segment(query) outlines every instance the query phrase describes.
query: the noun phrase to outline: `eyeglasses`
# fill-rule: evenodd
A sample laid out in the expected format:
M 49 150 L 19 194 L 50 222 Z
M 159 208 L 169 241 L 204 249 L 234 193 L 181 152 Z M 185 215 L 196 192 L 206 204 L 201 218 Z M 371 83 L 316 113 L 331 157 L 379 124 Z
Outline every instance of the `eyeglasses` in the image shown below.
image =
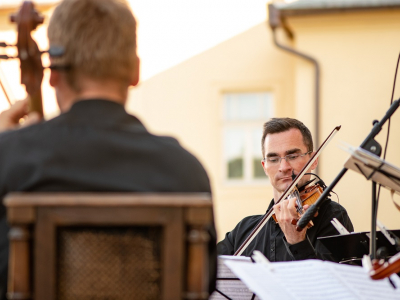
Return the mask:
M 311 151 L 308 152 L 303 154 L 297 153 L 289 154 L 283 157 L 275 156 L 264 158 L 262 161 L 267 163 L 268 165 L 273 166 L 280 165 L 282 159 L 285 159 L 287 163 L 295 162 L 298 158 L 302 157 L 311 153 L 313 152 Z

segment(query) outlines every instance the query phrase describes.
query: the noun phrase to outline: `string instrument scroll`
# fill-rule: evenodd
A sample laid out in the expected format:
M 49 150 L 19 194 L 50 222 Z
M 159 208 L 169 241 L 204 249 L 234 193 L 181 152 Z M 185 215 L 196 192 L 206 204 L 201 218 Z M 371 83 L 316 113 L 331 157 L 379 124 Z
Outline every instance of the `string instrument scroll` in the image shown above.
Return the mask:
M 398 253 L 392 257 L 386 262 L 383 260 L 374 260 L 372 265 L 374 269 L 369 272 L 370 277 L 375 280 L 383 279 L 395 273 L 396 273 L 400 272 L 400 252 Z
M 35 9 L 33 3 L 30 1 L 24 1 L 18 13 L 10 16 L 10 21 L 17 24 L 17 42 L 16 46 L 18 53 L 17 57 L 12 57 L 5 55 L 1 55 L 0 59 L 11 59 L 16 58 L 20 60 L 21 82 L 25 87 L 29 101 L 29 112 L 37 112 L 42 119 L 43 115 L 43 112 L 41 86 L 43 75 L 43 68 L 41 56 L 43 52 L 40 51 L 36 43 L 32 38 L 31 33 L 38 25 L 43 23 L 44 19 Z M 8 47 L 12 46 L 4 43 L 0 43 L 0 46 L 4 47 Z M 9 98 L 4 88 L 3 90 L 8 100 Z
M 303 168 L 297 175 L 281 196 L 274 204 L 277 204 L 288 197 L 296 187 L 299 182 L 303 176 L 314 162 L 316 161 L 319 156 L 321 152 L 327 145 L 337 132 L 340 130 L 341 126 L 337 126 L 329 135 L 326 140 L 325 140 Z M 271 208 L 264 216 L 243 243 L 234 254 L 234 256 L 240 256 L 250 244 L 257 235 L 268 221 L 273 214 L 273 208 Z

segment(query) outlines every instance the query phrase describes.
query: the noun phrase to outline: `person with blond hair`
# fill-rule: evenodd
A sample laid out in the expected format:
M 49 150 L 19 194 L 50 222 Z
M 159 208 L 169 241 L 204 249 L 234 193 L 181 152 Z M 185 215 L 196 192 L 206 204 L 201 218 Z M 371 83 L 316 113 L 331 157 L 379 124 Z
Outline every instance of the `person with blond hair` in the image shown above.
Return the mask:
M 205 170 L 198 160 L 181 146 L 175 138 L 150 134 L 138 118 L 125 112 L 124 105 L 127 100 L 128 88 L 139 83 L 139 60 L 136 50 L 136 21 L 125 0 L 63 0 L 54 10 L 48 28 L 49 47 L 60 49 L 63 55 L 51 58 L 50 84 L 54 88 L 61 115 L 48 121 L 39 122 L 36 114 L 28 114 L 30 126 L 14 130 L 18 125 L 19 119 L 27 116 L 27 102 L 21 101 L 0 116 L 0 177 L 0 196 L 16 191 L 29 191 L 162 192 L 211 192 L 209 179 Z M 7 227 L 5 217 L 5 207 L 0 205 L 0 272 L 3 285 L 6 277 L 7 253 Z M 210 249 L 211 261 L 215 264 L 215 229 L 210 227 Z M 216 270 L 213 264 L 210 268 L 212 274 Z M 213 281 L 209 289 L 213 291 Z

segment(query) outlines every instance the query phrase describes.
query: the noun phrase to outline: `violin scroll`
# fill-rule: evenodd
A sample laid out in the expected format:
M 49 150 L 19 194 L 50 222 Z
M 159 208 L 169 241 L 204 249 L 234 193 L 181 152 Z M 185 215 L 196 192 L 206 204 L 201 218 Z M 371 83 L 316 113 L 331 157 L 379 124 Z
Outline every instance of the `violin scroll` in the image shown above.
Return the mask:
M 395 273 L 396 273 L 400 272 L 400 252 L 398 253 L 392 257 L 386 262 L 383 259 L 379 260 L 374 260 L 372 261 L 372 265 L 373 269 L 369 273 L 371 278 L 375 280 L 383 279 Z

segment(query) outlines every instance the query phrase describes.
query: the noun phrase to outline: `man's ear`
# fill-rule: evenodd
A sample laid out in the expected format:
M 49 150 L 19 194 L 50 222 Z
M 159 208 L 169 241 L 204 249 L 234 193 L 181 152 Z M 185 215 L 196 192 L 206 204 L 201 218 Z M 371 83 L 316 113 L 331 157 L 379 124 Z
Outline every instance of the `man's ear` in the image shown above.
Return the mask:
M 319 158 L 319 156 L 311 166 L 310 168 L 311 170 L 315 170 L 318 164 Z M 314 154 L 313 152 L 312 154 Z
M 268 175 L 266 169 L 265 161 L 263 160 L 262 159 L 261 164 L 262 166 L 265 174 L 268 178 Z
M 140 75 L 140 61 L 139 57 L 136 57 L 136 62 L 135 67 L 132 74 L 132 79 L 130 83 L 131 86 L 135 86 L 139 83 Z

